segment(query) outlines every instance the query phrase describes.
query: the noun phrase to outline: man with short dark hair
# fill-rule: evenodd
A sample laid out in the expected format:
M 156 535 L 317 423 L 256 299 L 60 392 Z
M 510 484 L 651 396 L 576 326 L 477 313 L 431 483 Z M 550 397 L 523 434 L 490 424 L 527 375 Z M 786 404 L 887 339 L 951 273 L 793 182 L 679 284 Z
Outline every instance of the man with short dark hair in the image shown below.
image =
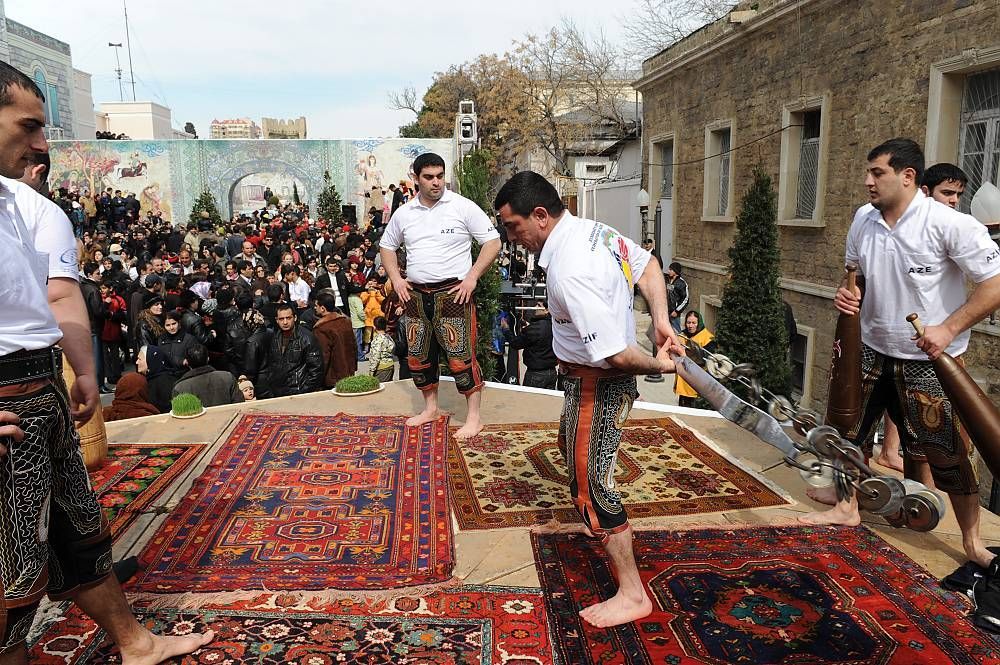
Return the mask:
M 948 163 L 939 163 L 932 166 L 925 171 L 920 182 L 920 189 L 927 196 L 954 209 L 958 208 L 959 201 L 965 190 L 969 178 L 958 166 Z
M 43 196 L 49 196 L 48 183 L 47 183 L 51 166 L 50 155 L 46 152 L 32 152 L 29 157 L 29 164 L 25 169 L 20 181 L 24 183 Z
M 325 385 L 332 388 L 342 378 L 353 375 L 357 370 L 357 352 L 355 336 L 350 319 L 344 315 L 338 306 L 332 290 L 324 289 L 316 294 L 314 307 L 317 320 L 312 330 L 322 353 L 325 369 Z
M 635 376 L 675 371 L 670 353 L 682 354 L 667 316 L 665 287 L 660 266 L 650 254 L 613 229 L 599 222 L 578 218 L 566 210 L 555 187 L 539 174 L 527 171 L 516 174 L 500 190 L 493 204 L 510 240 L 538 254 L 538 265 L 546 271 L 549 310 L 553 321 L 553 349 L 564 369 L 563 387 L 566 398 L 560 424 L 559 441 L 569 472 L 569 488 L 573 501 L 589 533 L 600 538 L 610 558 L 619 589 L 611 599 L 585 608 L 579 615 L 590 624 L 601 629 L 638 620 L 652 613 L 652 604 L 638 572 L 627 514 L 613 479 L 623 427 L 637 393 Z M 654 357 L 646 353 L 636 344 L 633 302 L 637 285 L 649 304 L 658 350 Z
M 7 204 L 0 206 L 0 269 L 10 288 L 0 290 L 0 505 L 0 631 L 0 665 L 22 665 L 27 662 L 25 642 L 41 597 L 47 592 L 53 600 L 71 599 L 103 628 L 119 648 L 124 665 L 151 665 L 194 651 L 211 640 L 211 633 L 166 638 L 153 635 L 135 620 L 112 570 L 111 533 L 84 466 L 74 422 L 86 423 L 100 404 L 88 328 L 90 323 L 77 281 L 75 241 L 68 223 L 46 227 L 45 199 L 15 179 L 22 176 L 30 153 L 46 151 L 44 97 L 34 82 L 9 64 L 0 62 L 0 196 Z M 69 391 L 62 382 L 61 362 L 65 354 L 77 377 Z
M 245 400 L 232 373 L 222 370 L 215 370 L 208 362 L 208 350 L 200 344 L 192 344 L 185 353 L 188 370 L 175 384 L 172 394 L 175 398 L 178 394 L 189 393 L 198 397 L 204 407 L 240 403 Z
M 970 327 L 1000 307 L 1000 251 L 980 222 L 928 197 L 919 188 L 924 169 L 923 152 L 914 141 L 897 137 L 878 146 L 869 153 L 865 181 L 870 203 L 857 211 L 847 236 L 845 264 L 857 266 L 858 286 L 853 293 L 842 285 L 833 303 L 842 314 L 860 315 L 862 343 L 862 414 L 845 435 L 870 456 L 872 431 L 884 412 L 899 426 L 906 475 L 948 493 L 961 530 L 965 553 L 974 563 L 987 568 L 995 555 L 987 550 L 980 536 L 979 481 L 973 446 L 959 424 L 930 362 L 945 351 L 957 358 L 968 348 Z M 810 524 L 855 526 L 861 522 L 856 499 L 853 495 L 827 512 L 807 514 L 799 519 Z M 916 311 L 926 324 L 922 335 L 914 341 L 906 315 Z M 966 297 L 966 278 L 977 284 L 970 296 Z
M 681 333 L 681 317 L 689 301 L 689 291 L 687 283 L 681 275 L 682 269 L 681 264 L 675 261 L 669 264 L 666 276 L 666 281 L 668 293 L 668 305 L 670 321 L 675 332 Z
M 467 398 L 468 414 L 466 422 L 454 435 L 459 439 L 473 437 L 482 430 L 481 411 L 483 380 L 475 353 L 477 325 L 473 294 L 479 279 L 490 267 L 499 253 L 500 241 L 498 232 L 484 212 L 474 202 L 446 189 L 445 164 L 441 156 L 426 152 L 414 161 L 413 167 L 419 186 L 419 194 L 393 214 L 380 242 L 382 263 L 406 312 L 407 338 L 418 341 L 409 347 L 408 363 L 415 385 L 424 395 L 424 410 L 407 421 L 407 426 L 419 426 L 438 418 L 439 354 L 444 351 L 457 388 Z M 407 278 L 401 276 L 396 252 L 404 244 L 407 252 Z M 481 244 L 479 256 L 473 265 L 471 254 L 473 238 Z
M 281 303 L 275 307 L 275 321 L 277 329 L 271 339 L 268 356 L 268 375 L 267 379 L 273 393 L 276 397 L 314 392 L 323 389 L 323 356 L 315 338 L 311 332 L 296 324 L 295 308 L 289 303 Z

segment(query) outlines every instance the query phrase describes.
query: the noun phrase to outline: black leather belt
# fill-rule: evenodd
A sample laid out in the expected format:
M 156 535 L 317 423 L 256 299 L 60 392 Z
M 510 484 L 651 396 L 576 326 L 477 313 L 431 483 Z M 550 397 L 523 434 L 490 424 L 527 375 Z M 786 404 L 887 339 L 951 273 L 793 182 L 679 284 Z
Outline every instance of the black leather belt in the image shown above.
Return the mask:
M 62 374 L 62 350 L 54 346 L 44 349 L 29 351 L 20 351 L 0 357 L 0 386 L 13 385 L 46 378 L 54 378 Z

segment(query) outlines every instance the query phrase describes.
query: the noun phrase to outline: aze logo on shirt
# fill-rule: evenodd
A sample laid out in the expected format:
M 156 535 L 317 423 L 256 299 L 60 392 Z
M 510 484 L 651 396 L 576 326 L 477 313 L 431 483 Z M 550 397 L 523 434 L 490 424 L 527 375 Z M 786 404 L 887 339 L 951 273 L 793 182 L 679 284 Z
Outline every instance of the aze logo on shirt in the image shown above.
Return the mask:
M 934 271 L 933 266 L 916 266 L 914 267 L 910 267 L 908 271 L 909 274 L 932 274 Z
M 1000 250 L 994 250 L 991 254 L 987 255 L 985 260 L 987 264 L 989 264 L 998 259 L 1000 259 Z
M 439 230 L 441 234 L 455 234 L 457 229 L 453 228 L 443 229 Z

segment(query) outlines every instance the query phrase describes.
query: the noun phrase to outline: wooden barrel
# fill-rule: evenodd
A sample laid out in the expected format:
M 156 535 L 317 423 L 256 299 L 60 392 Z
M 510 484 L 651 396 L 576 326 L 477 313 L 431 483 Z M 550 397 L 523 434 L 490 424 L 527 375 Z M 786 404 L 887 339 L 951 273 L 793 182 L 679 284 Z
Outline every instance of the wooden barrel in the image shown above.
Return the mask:
M 107 456 L 108 450 L 108 442 L 102 408 L 100 403 L 89 421 L 82 425 L 77 425 L 77 430 L 80 437 L 81 449 L 87 469 L 91 471 L 95 470 L 103 464 Z M 67 389 L 71 389 L 75 379 L 75 375 L 68 361 L 64 357 L 63 368 L 63 376 Z

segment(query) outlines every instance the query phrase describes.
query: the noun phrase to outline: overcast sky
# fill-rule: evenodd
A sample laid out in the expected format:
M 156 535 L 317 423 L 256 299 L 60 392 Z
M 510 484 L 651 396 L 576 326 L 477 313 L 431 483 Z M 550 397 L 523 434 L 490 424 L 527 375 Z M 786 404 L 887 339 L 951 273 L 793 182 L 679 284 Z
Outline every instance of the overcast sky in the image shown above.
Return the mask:
M 395 136 L 399 126 L 414 119 L 411 113 L 389 110 L 387 98 L 390 92 L 412 84 L 422 94 L 434 73 L 487 52 L 501 53 L 529 33 L 542 33 L 568 16 L 587 30 L 603 29 L 614 38 L 620 34 L 619 17 L 629 3 L 611 0 L 505 0 L 498 2 L 439 0 L 432 8 L 416 3 L 315 0 L 268 1 L 252 0 L 127 0 L 137 98 L 170 106 L 176 128 L 188 121 L 194 122 L 200 137 L 206 137 L 212 118 L 249 117 L 259 123 L 261 117 L 307 117 L 309 138 Z M 114 50 L 107 42 L 126 42 L 121 0 L 91 0 L 81 3 L 58 0 L 3 0 L 7 17 L 71 44 L 75 67 L 92 74 L 95 104 L 119 99 Z M 121 49 L 124 78 L 128 78 L 127 52 Z M 131 99 L 131 87 L 126 81 L 126 99 Z

